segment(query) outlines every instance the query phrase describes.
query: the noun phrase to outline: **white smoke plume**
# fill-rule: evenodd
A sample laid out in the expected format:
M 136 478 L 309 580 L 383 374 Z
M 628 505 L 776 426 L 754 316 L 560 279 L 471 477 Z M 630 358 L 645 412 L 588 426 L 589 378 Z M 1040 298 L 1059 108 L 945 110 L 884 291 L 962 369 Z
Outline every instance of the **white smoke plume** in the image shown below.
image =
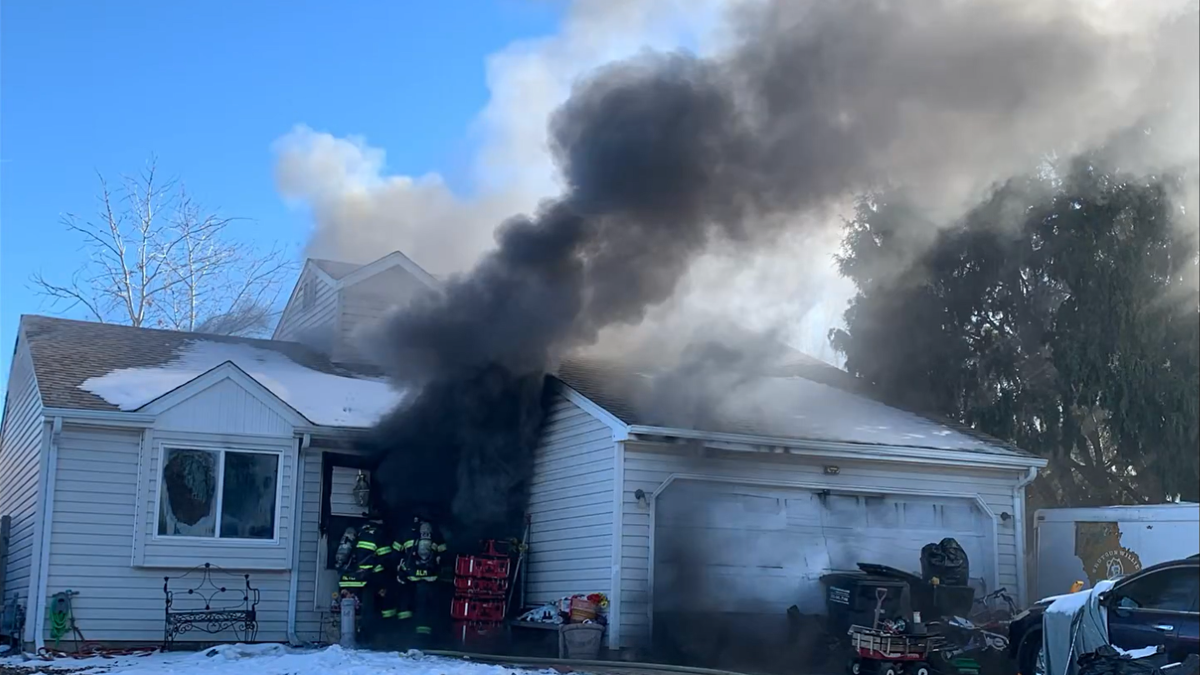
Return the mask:
M 556 195 L 561 189 L 548 145 L 547 119 L 565 101 L 578 77 L 607 62 L 629 57 L 646 48 L 670 49 L 685 46 L 709 51 L 718 41 L 723 12 L 739 0 L 718 0 L 645 2 L 641 0 L 583 0 L 572 5 L 558 35 L 514 43 L 486 60 L 486 77 L 491 98 L 474 123 L 483 143 L 472 165 L 473 187 L 468 194 L 454 194 L 436 172 L 418 176 L 385 174 L 386 151 L 357 136 L 339 136 L 300 125 L 274 143 L 276 182 L 284 198 L 311 210 L 315 228 L 306 251 L 308 256 L 367 263 L 380 257 L 382 251 L 401 250 L 431 272 L 441 275 L 464 271 L 493 244 L 492 233 L 504 218 L 535 208 L 540 200 Z

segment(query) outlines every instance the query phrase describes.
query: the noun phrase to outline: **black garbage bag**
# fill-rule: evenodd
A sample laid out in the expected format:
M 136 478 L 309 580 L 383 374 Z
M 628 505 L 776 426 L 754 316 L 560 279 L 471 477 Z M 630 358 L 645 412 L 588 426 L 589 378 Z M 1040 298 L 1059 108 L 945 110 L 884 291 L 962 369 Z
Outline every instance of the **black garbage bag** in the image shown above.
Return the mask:
M 922 574 L 924 581 L 929 582 L 935 578 L 939 579 L 940 584 L 959 586 L 967 586 L 969 577 L 969 562 L 965 551 L 954 538 L 945 538 L 939 542 L 928 544 L 922 548 L 921 555 Z
M 1078 675 L 1161 675 L 1162 659 L 1160 655 L 1156 655 L 1135 659 L 1128 655 L 1122 654 L 1110 645 L 1103 645 L 1093 653 L 1081 655 L 1077 660 L 1078 670 Z

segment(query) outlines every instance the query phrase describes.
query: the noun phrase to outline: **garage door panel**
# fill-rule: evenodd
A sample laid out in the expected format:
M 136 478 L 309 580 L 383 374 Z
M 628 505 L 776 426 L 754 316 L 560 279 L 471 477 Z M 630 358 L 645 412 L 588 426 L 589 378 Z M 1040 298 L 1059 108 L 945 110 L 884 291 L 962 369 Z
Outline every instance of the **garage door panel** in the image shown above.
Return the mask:
M 705 494 L 693 490 L 674 495 L 655 511 L 656 523 L 669 527 L 689 527 L 734 528 L 744 530 L 777 530 L 785 528 L 787 520 L 778 497 L 767 495 L 741 493 Z
M 854 570 L 859 562 L 881 563 L 919 574 L 921 547 L 949 536 L 957 539 L 969 555 L 972 578 L 990 580 L 994 554 L 992 523 L 974 501 L 964 499 L 818 493 L 806 490 L 720 484 L 691 483 L 672 486 L 655 500 L 654 557 L 654 599 L 656 611 L 781 612 L 794 603 L 805 613 L 824 612 L 824 591 L 818 578 L 832 570 Z
M 689 527 L 685 528 L 670 528 L 668 536 L 662 536 L 656 543 L 656 558 L 663 563 L 677 563 L 692 559 L 702 560 L 709 565 L 744 565 L 751 561 L 755 564 L 779 567 L 788 566 L 806 549 L 814 545 L 813 538 L 783 530 L 766 535 L 761 532 L 733 529 L 710 529 Z
M 925 544 L 940 540 L 939 533 L 927 533 L 928 537 L 916 538 L 912 533 L 859 531 L 843 533 L 829 533 L 827 537 L 829 544 L 829 569 L 854 570 L 859 562 L 886 565 L 918 574 L 921 570 L 920 561 L 920 551 Z M 984 546 L 983 538 L 975 535 L 961 536 L 956 538 L 966 551 L 971 562 L 971 576 L 982 579 L 985 560 L 983 556 Z
M 781 613 L 805 593 L 805 588 L 819 582 L 819 575 L 814 576 L 790 573 L 783 569 L 764 567 L 728 567 L 720 566 L 706 567 L 698 573 L 671 565 L 664 565 L 656 570 L 655 587 L 665 592 L 656 594 L 655 611 L 721 612 L 742 613 L 750 612 Z
M 766 534 L 758 530 L 729 528 L 671 527 L 660 528 L 655 554 L 660 563 L 678 563 L 688 559 L 702 560 L 705 565 L 757 565 L 800 569 L 853 570 L 860 561 L 887 565 L 916 573 L 920 572 L 920 550 L 926 544 L 944 537 L 945 533 L 875 528 L 827 528 L 811 525 L 791 527 Z M 977 577 L 982 570 L 983 538 L 980 534 L 959 532 L 954 534 L 974 564 L 972 575 Z

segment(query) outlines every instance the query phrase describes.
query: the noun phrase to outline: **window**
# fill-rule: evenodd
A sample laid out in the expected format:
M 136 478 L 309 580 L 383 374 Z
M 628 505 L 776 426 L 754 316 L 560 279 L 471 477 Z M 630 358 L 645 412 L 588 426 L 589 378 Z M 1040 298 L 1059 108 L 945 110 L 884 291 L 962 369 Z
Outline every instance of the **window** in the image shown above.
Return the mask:
M 1194 567 L 1182 567 L 1162 570 L 1136 579 L 1119 587 L 1115 593 L 1118 599 L 1118 606 L 1123 608 L 1183 612 L 1192 610 L 1194 599 L 1200 586 L 1200 577 Z
M 271 540 L 275 538 L 279 465 L 281 455 L 273 453 L 169 447 L 164 448 L 159 497 L 158 535 L 230 539 Z
M 306 279 L 301 286 L 301 310 L 306 311 L 311 310 L 315 303 L 316 290 L 311 279 Z

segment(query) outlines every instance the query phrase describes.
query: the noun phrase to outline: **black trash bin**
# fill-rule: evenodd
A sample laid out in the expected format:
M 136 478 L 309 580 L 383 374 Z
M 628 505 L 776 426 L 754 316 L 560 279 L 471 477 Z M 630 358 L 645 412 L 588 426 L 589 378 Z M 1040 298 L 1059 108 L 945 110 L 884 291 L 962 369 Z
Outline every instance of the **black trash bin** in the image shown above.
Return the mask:
M 888 566 L 868 563 L 859 563 L 860 569 L 868 575 L 903 580 L 909 584 L 910 600 L 911 609 L 921 614 L 924 621 L 956 616 L 967 617 L 973 607 L 975 590 L 971 587 L 928 582 L 918 575 Z
M 906 580 L 858 572 L 846 571 L 823 575 L 820 579 L 826 590 L 826 604 L 830 634 L 840 640 L 845 640 L 851 625 L 872 627 L 876 620 L 876 610 L 879 605 L 878 589 L 884 589 L 880 620 L 912 620 L 912 605 L 909 584 Z

